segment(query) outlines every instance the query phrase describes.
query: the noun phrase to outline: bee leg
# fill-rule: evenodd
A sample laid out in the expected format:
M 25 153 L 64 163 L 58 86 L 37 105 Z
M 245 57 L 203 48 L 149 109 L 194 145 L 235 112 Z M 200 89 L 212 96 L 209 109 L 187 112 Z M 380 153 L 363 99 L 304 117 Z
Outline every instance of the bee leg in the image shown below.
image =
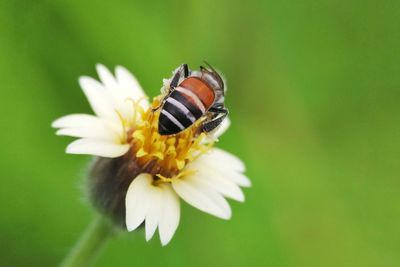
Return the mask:
M 227 109 L 225 107 L 221 106 L 213 106 L 215 107 L 211 107 L 208 112 L 211 113 L 211 117 L 203 123 L 202 128 L 204 132 L 210 132 L 212 131 L 219 126 L 229 113 Z
M 172 92 L 174 90 L 170 90 L 167 94 L 159 104 L 157 107 L 153 108 L 152 107 L 152 112 L 154 112 L 161 108 L 166 101 L 166 100 Z
M 185 78 L 186 78 L 189 76 L 189 72 L 188 65 L 186 64 L 182 64 L 175 73 L 171 81 L 170 86 L 171 90 L 172 90 L 177 87 L 180 80 L 182 76 Z
M 153 113 L 159 109 L 160 109 L 160 108 L 164 103 L 164 101 L 162 101 L 157 107 L 153 108 L 152 107 L 152 111 Z
M 186 78 L 190 75 L 190 71 L 187 64 L 183 64 L 184 78 Z

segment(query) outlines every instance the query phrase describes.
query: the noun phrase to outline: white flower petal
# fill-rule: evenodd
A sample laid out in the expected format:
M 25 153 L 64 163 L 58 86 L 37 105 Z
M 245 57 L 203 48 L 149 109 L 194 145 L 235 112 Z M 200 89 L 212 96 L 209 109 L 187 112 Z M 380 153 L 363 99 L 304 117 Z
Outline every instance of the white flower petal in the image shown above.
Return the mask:
M 251 187 L 252 185 L 251 180 L 245 175 L 241 173 L 237 172 L 231 172 L 233 173 L 229 174 L 229 178 L 233 181 L 238 185 L 242 187 Z
M 60 135 L 67 136 L 82 138 L 90 138 L 102 140 L 107 141 L 114 143 L 118 143 L 119 141 L 119 137 L 110 130 L 100 126 L 99 128 L 92 127 L 70 128 L 65 128 L 59 129 L 56 133 L 56 135 Z
M 161 215 L 159 222 L 159 228 L 160 240 L 163 246 L 169 243 L 173 236 L 179 224 L 180 218 L 180 203 L 179 198 L 172 188 L 170 184 L 161 184 L 160 186 L 163 190 L 163 203 Z
M 96 116 L 87 114 L 70 114 L 57 119 L 52 123 L 52 127 L 54 128 L 75 127 L 79 127 L 84 126 L 88 124 L 92 124 L 95 120 L 97 123 L 98 118 Z
M 193 177 L 189 176 L 182 179 L 176 179 L 171 183 L 174 189 L 182 199 L 184 199 L 186 202 L 202 211 L 223 219 L 230 219 L 231 215 L 231 209 L 224 197 L 223 197 L 212 188 L 204 183 L 200 183 L 197 179 L 190 179 Z
M 64 135 L 76 137 L 93 138 L 106 140 L 113 141 L 118 143 L 121 136 L 110 129 L 113 127 L 108 127 L 106 122 L 93 115 L 81 114 L 74 114 L 62 117 L 53 122 L 52 127 L 62 128 L 55 133 L 58 135 Z
M 129 144 L 117 144 L 109 142 L 102 140 L 90 139 L 83 138 L 85 139 L 79 139 L 71 143 L 67 146 L 66 153 L 75 154 L 82 154 L 93 155 L 103 157 L 115 158 L 124 155 L 130 148 Z
M 228 152 L 218 148 L 213 148 L 210 152 L 206 154 L 201 157 L 203 159 L 207 159 L 207 161 L 211 164 L 217 165 L 218 166 L 223 169 L 232 169 L 240 172 L 244 172 L 245 170 L 245 166 L 243 162 L 238 158 L 234 155 Z
M 159 222 L 160 213 L 161 211 L 161 207 L 163 199 L 162 200 L 163 194 L 162 189 L 156 186 L 150 184 L 149 186 L 148 197 L 147 195 L 145 199 L 142 200 L 147 202 L 148 208 L 145 221 L 145 227 L 146 241 L 150 240 L 154 234 Z
M 115 131 L 115 129 L 119 129 L 120 127 L 114 123 L 107 121 L 101 119 L 93 115 L 85 114 L 72 114 L 60 118 L 56 120 L 51 124 L 53 128 L 62 128 L 55 133 L 58 135 L 63 135 L 84 138 L 92 138 L 112 141 L 116 143 L 119 143 L 123 136 L 122 132 Z
M 96 64 L 96 69 L 99 77 L 105 88 L 107 88 L 111 90 L 118 90 L 118 87 L 117 82 L 114 77 L 113 75 L 104 65 L 100 64 Z
M 127 104 L 129 103 L 125 103 L 125 96 L 122 91 L 123 91 L 118 84 L 115 77 L 113 75 L 109 70 L 108 68 L 101 64 L 96 64 L 96 69 L 101 82 L 102 82 L 103 86 L 108 97 L 114 108 L 115 109 L 122 113 L 121 115 L 125 115 L 126 111 L 128 105 Z
M 89 77 L 84 76 L 79 78 L 79 82 L 81 87 L 85 94 L 94 112 L 100 117 L 115 122 L 120 120 L 113 106 L 112 101 L 102 85 L 97 81 Z
M 238 185 L 242 187 L 251 187 L 252 185 L 252 184 L 249 178 L 245 175 L 241 173 L 237 172 L 233 172 L 231 173 L 227 173 L 226 176 L 227 177 L 233 181 Z
M 227 197 L 228 197 L 237 201 L 244 202 L 245 197 L 242 191 L 238 185 L 230 179 L 230 172 L 226 173 L 227 172 L 223 173 L 211 168 L 207 168 L 207 166 L 203 166 L 200 164 L 192 164 L 190 168 L 198 171 L 191 178 L 196 180 L 200 183 L 205 183 L 216 191 Z
M 236 163 L 228 161 L 222 157 L 218 158 L 214 153 L 215 148 L 208 154 L 203 155 L 190 165 L 194 166 L 199 165 L 201 166 L 194 168 L 199 169 L 209 169 L 214 172 L 219 173 L 221 177 L 228 179 L 238 185 L 244 187 L 251 187 L 251 181 L 243 174 L 239 171 L 245 167 L 242 167 Z M 214 155 L 211 158 L 210 153 Z
M 99 77 L 105 89 L 107 95 L 114 108 L 126 121 L 131 122 L 134 116 L 134 107 L 132 101 L 128 101 L 129 97 L 122 86 L 119 84 L 114 76 L 105 66 L 101 64 L 97 64 L 96 67 Z
M 124 91 L 125 94 L 127 98 L 131 98 L 132 100 L 137 101 L 141 99 L 140 104 L 145 111 L 149 106 L 148 100 L 146 99 L 146 95 L 143 90 L 136 78 L 125 68 L 121 66 L 117 66 L 116 69 L 116 78 L 119 85 Z
M 149 174 L 140 174 L 132 181 L 129 187 L 127 192 L 125 201 L 126 205 L 126 223 L 128 231 L 132 231 L 142 224 L 148 212 L 149 202 L 149 194 L 150 188 L 152 181 L 152 176 Z
M 153 180 L 151 175 L 147 174 L 139 174 L 132 182 L 128 189 L 126 197 L 126 223 L 129 231 L 135 230 L 139 226 L 145 221 L 146 241 L 151 240 L 158 225 L 162 245 L 166 245 L 172 238 L 178 226 L 180 218 L 180 208 L 179 199 L 177 195 L 173 190 L 170 184 L 162 184 L 155 186 L 152 184 Z

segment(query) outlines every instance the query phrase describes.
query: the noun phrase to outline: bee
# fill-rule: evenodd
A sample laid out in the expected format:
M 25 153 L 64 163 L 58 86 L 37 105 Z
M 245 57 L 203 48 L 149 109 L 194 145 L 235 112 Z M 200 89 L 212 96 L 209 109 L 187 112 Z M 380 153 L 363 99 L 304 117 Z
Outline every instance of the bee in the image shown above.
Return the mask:
M 188 128 L 201 118 L 205 118 L 201 126 L 202 132 L 210 132 L 218 127 L 227 116 L 228 112 L 224 105 L 224 81 L 214 68 L 206 62 L 208 69 L 200 65 L 200 71 L 191 71 L 187 64 L 182 64 L 174 73 L 167 89 L 166 94 L 162 100 L 160 106 L 153 110 L 161 109 L 158 124 L 158 131 L 160 135 L 171 135 L 176 134 Z

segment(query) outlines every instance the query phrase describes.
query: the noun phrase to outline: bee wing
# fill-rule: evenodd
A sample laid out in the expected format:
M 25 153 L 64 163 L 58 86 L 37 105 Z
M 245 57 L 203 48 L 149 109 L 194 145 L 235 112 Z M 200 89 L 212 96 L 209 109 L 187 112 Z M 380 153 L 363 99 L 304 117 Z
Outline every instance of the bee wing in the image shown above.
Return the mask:
M 202 66 L 200 66 L 201 76 L 201 78 L 205 80 L 213 89 L 215 93 L 216 97 L 216 102 L 218 102 L 222 103 L 224 99 L 225 91 L 225 84 L 223 79 L 220 75 L 209 63 L 205 62 L 205 63 L 210 69 L 205 68 Z

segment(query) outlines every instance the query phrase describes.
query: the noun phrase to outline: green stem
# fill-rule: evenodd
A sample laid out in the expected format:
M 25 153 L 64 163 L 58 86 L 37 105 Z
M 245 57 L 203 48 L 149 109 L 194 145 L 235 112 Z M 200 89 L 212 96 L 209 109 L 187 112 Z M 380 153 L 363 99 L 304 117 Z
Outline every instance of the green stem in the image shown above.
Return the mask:
M 92 222 L 86 230 L 70 252 L 64 259 L 60 265 L 60 267 L 87 267 L 91 264 L 102 248 L 111 235 L 113 229 L 110 223 L 101 216 L 97 216 Z

